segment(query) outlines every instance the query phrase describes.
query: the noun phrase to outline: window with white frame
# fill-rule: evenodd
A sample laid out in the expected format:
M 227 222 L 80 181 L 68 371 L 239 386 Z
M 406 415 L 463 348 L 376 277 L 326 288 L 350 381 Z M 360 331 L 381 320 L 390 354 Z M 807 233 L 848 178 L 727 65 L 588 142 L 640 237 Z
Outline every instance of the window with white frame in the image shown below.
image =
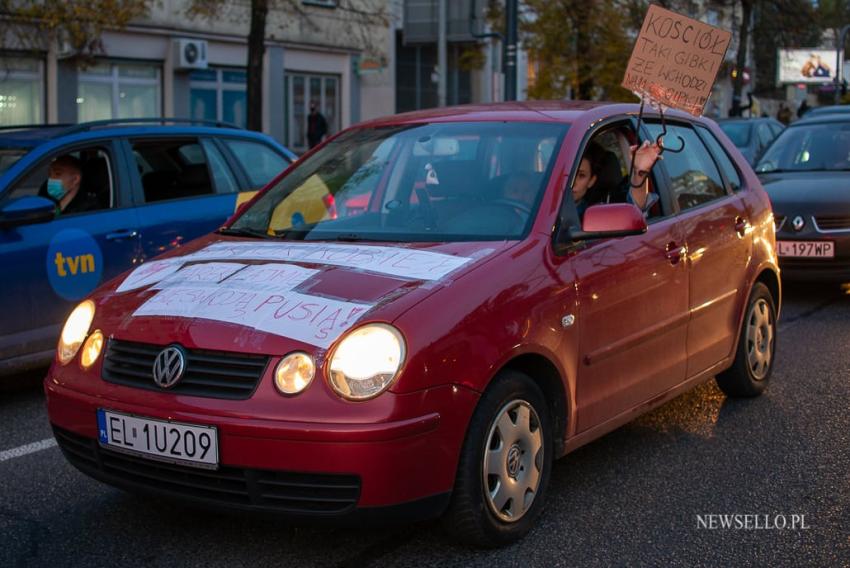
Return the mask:
M 159 66 L 153 64 L 137 63 L 115 63 L 103 62 L 89 67 L 79 73 L 77 102 L 78 122 L 118 118 L 144 118 L 161 116 L 161 72 Z
M 223 121 L 235 124 L 241 127 L 245 127 L 247 123 L 247 98 L 246 89 L 247 75 L 245 71 L 240 69 L 210 68 L 210 69 L 193 71 L 190 76 L 190 114 L 192 118 Z
M 44 98 L 43 65 L 41 61 L 32 58 L 0 57 L 0 126 L 31 124 L 37 124 L 43 122 L 44 112 L 43 108 Z

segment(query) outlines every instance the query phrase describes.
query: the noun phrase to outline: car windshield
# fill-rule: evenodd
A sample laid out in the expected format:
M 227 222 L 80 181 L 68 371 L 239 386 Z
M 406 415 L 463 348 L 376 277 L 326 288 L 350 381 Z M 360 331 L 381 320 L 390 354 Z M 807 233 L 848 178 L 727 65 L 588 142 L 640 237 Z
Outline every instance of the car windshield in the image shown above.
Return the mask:
M 4 173 L 22 157 L 27 153 L 28 149 L 22 148 L 0 148 L 0 174 Z
M 816 124 L 793 126 L 787 129 L 776 139 L 767 152 L 757 164 L 756 171 L 760 172 L 783 171 L 810 171 L 815 170 L 838 171 L 850 169 L 850 122 Z
M 720 127 L 731 140 L 736 147 L 741 148 L 747 147 L 750 141 L 751 129 L 749 123 L 741 122 L 727 122 L 725 123 L 720 123 Z
M 339 136 L 315 154 L 301 161 L 293 170 L 259 198 L 226 232 L 237 234 L 299 240 L 313 240 L 435 242 L 519 239 L 530 227 L 567 125 L 550 123 L 475 122 L 469 123 L 416 124 L 352 130 Z

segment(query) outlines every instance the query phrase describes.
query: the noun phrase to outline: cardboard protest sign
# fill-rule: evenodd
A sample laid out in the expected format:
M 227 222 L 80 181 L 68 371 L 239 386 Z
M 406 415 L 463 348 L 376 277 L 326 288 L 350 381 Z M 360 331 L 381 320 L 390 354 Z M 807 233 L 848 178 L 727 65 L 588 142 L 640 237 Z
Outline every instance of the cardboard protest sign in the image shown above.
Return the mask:
M 622 86 L 642 98 L 647 98 L 662 105 L 683 110 L 695 116 L 701 115 L 730 42 L 731 33 L 654 5 L 650 5 L 628 64 Z

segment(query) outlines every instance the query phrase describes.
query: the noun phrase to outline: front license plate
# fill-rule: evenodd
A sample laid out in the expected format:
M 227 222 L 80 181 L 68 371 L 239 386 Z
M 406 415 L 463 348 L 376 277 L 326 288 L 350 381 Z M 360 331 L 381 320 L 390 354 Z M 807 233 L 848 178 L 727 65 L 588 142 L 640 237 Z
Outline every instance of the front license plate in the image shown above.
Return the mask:
M 216 469 L 218 465 L 217 431 L 215 427 L 193 425 L 138 417 L 98 408 L 97 415 L 100 445 L 107 448 L 143 456 L 151 459 L 209 469 Z
M 827 258 L 834 258 L 835 255 L 834 242 L 830 241 L 778 241 L 778 250 L 779 256 L 788 257 L 804 257 Z

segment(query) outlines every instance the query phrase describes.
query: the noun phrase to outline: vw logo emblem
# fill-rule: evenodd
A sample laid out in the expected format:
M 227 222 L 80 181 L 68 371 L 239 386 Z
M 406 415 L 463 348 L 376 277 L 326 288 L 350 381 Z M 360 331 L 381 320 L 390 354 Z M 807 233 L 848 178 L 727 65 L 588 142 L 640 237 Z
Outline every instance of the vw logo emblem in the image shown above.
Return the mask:
M 516 479 L 518 475 L 521 463 L 521 451 L 517 445 L 513 445 L 509 450 L 506 461 L 506 467 L 508 475 L 512 478 Z
M 172 388 L 183 376 L 186 362 L 183 350 L 177 346 L 169 346 L 160 352 L 155 359 L 153 367 L 153 379 L 155 384 L 164 389 Z
M 803 217 L 801 216 L 796 216 L 792 221 L 792 226 L 795 231 L 801 231 L 805 225 L 805 221 Z

